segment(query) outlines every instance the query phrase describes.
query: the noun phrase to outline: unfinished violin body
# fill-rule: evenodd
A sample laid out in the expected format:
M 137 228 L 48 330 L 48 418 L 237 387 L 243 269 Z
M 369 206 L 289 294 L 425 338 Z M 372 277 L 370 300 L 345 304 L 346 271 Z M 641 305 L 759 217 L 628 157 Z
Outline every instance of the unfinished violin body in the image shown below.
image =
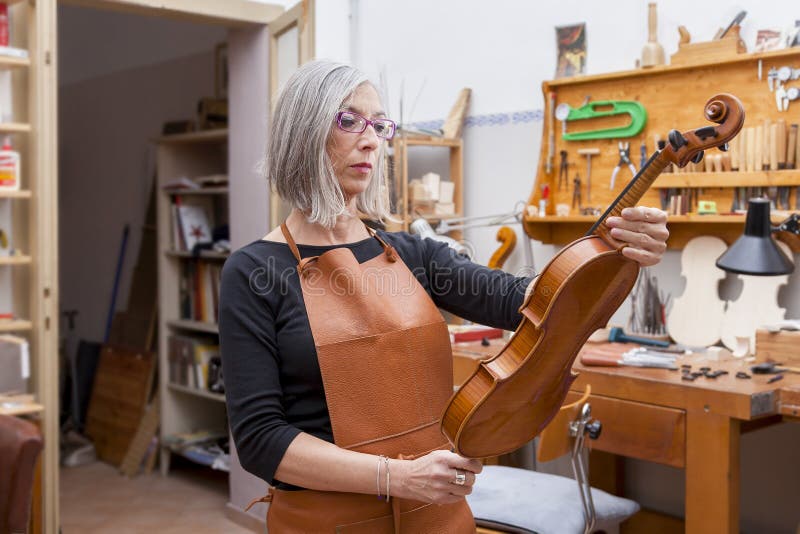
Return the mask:
M 732 95 L 722 94 L 710 99 L 704 109 L 705 118 L 718 124 L 686 132 L 670 131 L 668 145 L 654 154 L 585 236 L 564 247 L 543 270 L 520 310 L 523 318 L 514 335 L 498 355 L 483 361 L 452 397 L 443 414 L 441 428 L 456 452 L 465 457 L 482 458 L 506 453 L 515 450 L 538 435 L 557 413 L 577 375 L 572 372 L 572 365 L 580 349 L 592 333 L 605 325 L 630 292 L 638 276 L 639 264 L 622 255 L 621 250 L 625 245 L 611 237 L 604 221 L 610 216 L 617 216 L 626 207 L 634 206 L 666 166 L 671 163 L 683 167 L 690 161 L 699 161 L 706 149 L 716 147 L 726 150 L 728 141 L 738 133 L 744 121 L 744 111 L 739 100 Z

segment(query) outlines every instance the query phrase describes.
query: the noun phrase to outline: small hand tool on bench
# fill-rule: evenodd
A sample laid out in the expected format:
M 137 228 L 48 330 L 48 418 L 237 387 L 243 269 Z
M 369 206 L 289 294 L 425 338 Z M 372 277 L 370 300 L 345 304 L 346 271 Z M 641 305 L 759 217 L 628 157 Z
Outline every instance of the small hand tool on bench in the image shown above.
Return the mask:
M 800 368 L 794 367 L 778 367 L 778 364 L 771 362 L 763 362 L 751 366 L 751 371 L 755 374 L 775 374 L 787 372 L 792 373 L 796 373 L 800 374 Z
M 661 368 L 677 370 L 676 357 L 671 354 L 666 354 L 648 350 L 643 348 L 638 348 L 632 349 L 623 353 L 612 351 L 598 347 L 598 348 L 586 350 L 581 356 L 581 363 L 588 366 L 628 366 Z

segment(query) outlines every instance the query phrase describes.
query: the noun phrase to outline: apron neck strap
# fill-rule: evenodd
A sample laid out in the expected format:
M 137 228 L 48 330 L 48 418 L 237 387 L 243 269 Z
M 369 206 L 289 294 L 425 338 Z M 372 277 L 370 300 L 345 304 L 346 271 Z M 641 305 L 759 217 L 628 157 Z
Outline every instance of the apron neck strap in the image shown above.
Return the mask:
M 287 243 L 299 264 L 301 257 L 299 251 L 295 242 L 285 222 L 281 223 L 281 230 Z
M 396 261 L 396 254 L 393 247 L 386 243 L 377 233 L 377 232 L 365 224 L 365 227 L 370 235 L 376 239 L 381 245 L 389 260 L 393 262 Z M 281 230 L 285 238 L 290 249 L 298 262 L 301 263 L 302 259 L 296 244 L 285 222 L 281 223 Z

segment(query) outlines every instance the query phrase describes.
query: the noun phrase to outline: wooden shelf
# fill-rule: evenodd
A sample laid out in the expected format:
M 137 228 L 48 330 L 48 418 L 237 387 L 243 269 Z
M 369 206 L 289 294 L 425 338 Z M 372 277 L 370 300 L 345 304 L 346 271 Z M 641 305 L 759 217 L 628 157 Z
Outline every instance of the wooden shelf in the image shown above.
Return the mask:
M 21 58 L 13 56 L 0 55 L 0 68 L 25 68 L 30 67 L 30 58 Z
M 777 60 L 793 58 L 797 56 L 799 49 L 796 47 L 766 52 L 737 54 L 725 59 L 716 61 L 712 64 L 699 64 L 695 63 L 689 64 L 657 66 L 645 69 L 639 69 L 592 75 L 576 76 L 547 81 L 549 88 L 555 88 L 561 86 L 572 86 L 587 83 L 614 81 L 622 81 L 626 79 L 641 77 L 649 77 L 661 74 L 671 74 L 689 70 L 694 70 L 700 67 L 714 68 L 719 66 L 745 62 L 756 62 L 760 60 Z M 763 69 L 763 84 L 766 84 L 766 77 L 767 69 Z M 757 73 L 753 72 L 754 79 Z
M 19 332 L 28 331 L 32 330 L 33 326 L 32 321 L 22 320 L 0 320 L 0 332 Z
M 431 214 L 425 215 L 409 214 L 408 219 L 408 223 L 412 222 L 417 219 L 421 218 L 430 221 L 437 221 L 455 219 L 463 217 L 463 214 L 459 213 L 457 213 L 450 215 L 437 215 Z M 401 218 L 402 216 L 397 215 Z
M 216 129 L 212 130 L 208 130 L 169 135 L 158 137 L 155 141 L 159 143 L 184 144 L 197 143 L 215 143 L 227 141 L 228 135 L 228 129 Z
M 15 190 L 17 191 L 9 190 L 0 190 L 0 198 L 28 199 L 32 197 L 31 191 L 27 190 Z
M 31 125 L 27 123 L 0 123 L 0 132 L 5 133 L 29 133 L 31 130 Z
M 0 266 L 5 266 L 26 265 L 31 264 L 32 260 L 31 256 L 14 256 L 4 257 L 0 256 Z
M 206 187 L 208 188 L 190 189 L 177 189 L 179 190 L 167 189 L 163 191 L 166 193 L 172 195 L 220 195 L 229 193 L 229 187 Z
M 744 232 L 745 214 L 711 215 L 688 214 L 686 215 L 670 215 L 668 219 L 668 227 L 670 234 L 667 244 L 670 249 L 682 249 L 689 240 L 698 235 L 713 235 L 719 237 L 729 245 L 733 244 Z M 531 217 L 527 216 L 524 219 L 524 226 L 527 233 L 532 239 L 548 244 L 565 245 L 585 235 L 598 218 L 594 216 L 564 216 Z M 778 232 L 775 237 L 784 242 L 795 252 L 800 252 L 800 238 L 785 232 Z M 773 224 L 779 223 L 783 218 L 776 213 L 773 218 Z
M 168 387 L 172 390 L 208 399 L 225 403 L 225 395 L 203 390 L 174 383 L 168 383 Z
M 172 328 L 197 332 L 218 334 L 218 325 L 215 323 L 210 323 L 198 321 L 186 320 L 168 320 L 167 325 Z
M 462 139 L 454 139 L 430 136 L 412 135 L 404 135 L 401 133 L 397 138 L 409 146 L 417 146 L 446 147 L 450 148 L 455 147 L 459 147 L 462 143 Z
M 701 188 L 724 187 L 757 187 L 780 186 L 800 186 L 800 170 L 778 170 L 774 171 L 738 172 L 698 172 L 676 173 L 662 173 L 651 187 L 655 189 L 676 188 Z
M 163 253 L 169 257 L 191 259 L 197 258 L 207 260 L 213 260 L 224 261 L 230 256 L 230 252 L 218 252 L 205 250 L 200 252 L 199 257 L 190 252 L 172 250 L 168 250 Z

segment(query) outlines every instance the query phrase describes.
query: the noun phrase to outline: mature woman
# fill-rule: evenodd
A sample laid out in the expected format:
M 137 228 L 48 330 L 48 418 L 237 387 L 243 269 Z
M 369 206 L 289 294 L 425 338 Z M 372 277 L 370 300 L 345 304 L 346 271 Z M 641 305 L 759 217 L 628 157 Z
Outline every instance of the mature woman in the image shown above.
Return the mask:
M 452 390 L 450 339 L 438 307 L 480 323 L 513 330 L 522 318 L 517 311 L 531 280 L 488 269 L 456 256 L 444 244 L 403 233 L 374 232 L 366 227 L 358 215 L 381 221 L 387 216 L 380 161 L 384 143 L 394 135 L 395 123 L 388 119 L 376 89 L 361 72 L 347 65 L 318 61 L 303 65 L 289 80 L 276 104 L 267 154 L 268 180 L 294 209 L 280 228 L 235 252 L 226 263 L 223 274 L 220 309 L 220 331 L 230 424 L 243 467 L 271 484 L 268 526 L 271 532 L 467 533 L 476 529 L 465 500 L 482 468 L 479 462 L 453 454 L 439 429 L 439 419 Z M 613 236 L 630 244 L 623 253 L 645 266 L 657 263 L 666 247 L 666 216 L 659 210 L 636 207 L 609 221 Z

